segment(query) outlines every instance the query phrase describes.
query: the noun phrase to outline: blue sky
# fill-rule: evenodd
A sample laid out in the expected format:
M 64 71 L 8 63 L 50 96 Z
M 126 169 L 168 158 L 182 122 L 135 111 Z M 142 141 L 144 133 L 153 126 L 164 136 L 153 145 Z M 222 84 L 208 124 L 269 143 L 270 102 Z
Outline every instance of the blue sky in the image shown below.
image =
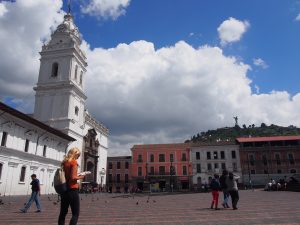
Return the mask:
M 226 126 L 234 126 L 234 116 L 239 116 L 239 124 L 271 124 L 300 126 L 300 75 L 300 47 L 299 43 L 300 31 L 300 1 L 284 0 L 229 0 L 223 1 L 204 0 L 72 0 L 72 13 L 83 39 L 82 49 L 86 52 L 88 63 L 87 71 L 84 81 L 87 98 L 86 107 L 93 116 L 110 129 L 110 155 L 126 155 L 134 144 L 182 142 L 199 132 Z M 67 9 L 67 1 L 57 0 L 18 0 L 14 2 L 0 1 L 0 69 L 0 98 L 6 103 L 26 113 L 32 113 L 34 105 L 34 87 L 37 81 L 39 70 L 39 54 L 43 44 L 49 42 L 51 33 L 61 22 Z

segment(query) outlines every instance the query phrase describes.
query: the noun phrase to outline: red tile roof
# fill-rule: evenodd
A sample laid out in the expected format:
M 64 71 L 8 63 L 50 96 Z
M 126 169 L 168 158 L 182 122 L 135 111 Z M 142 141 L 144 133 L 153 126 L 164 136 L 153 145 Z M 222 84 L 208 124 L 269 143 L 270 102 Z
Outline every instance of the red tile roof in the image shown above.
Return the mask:
M 275 141 L 279 141 L 296 140 L 300 140 L 300 136 L 299 135 L 297 136 L 279 136 L 263 137 L 258 137 L 240 138 L 236 138 L 237 142 L 241 143 L 246 142 L 262 142 Z

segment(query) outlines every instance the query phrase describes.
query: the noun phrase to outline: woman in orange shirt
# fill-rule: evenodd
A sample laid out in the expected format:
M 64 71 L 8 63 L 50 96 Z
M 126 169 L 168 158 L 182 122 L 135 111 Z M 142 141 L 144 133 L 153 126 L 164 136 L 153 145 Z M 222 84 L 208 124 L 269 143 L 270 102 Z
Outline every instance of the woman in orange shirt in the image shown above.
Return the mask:
M 70 221 L 70 225 L 76 225 L 78 220 L 80 209 L 80 202 L 79 195 L 78 191 L 79 185 L 76 181 L 82 179 L 86 176 L 82 175 L 78 176 L 78 165 L 77 160 L 80 156 L 80 151 L 77 147 L 70 149 L 67 155 L 65 156 L 63 162 L 62 160 L 62 165 L 65 172 L 65 175 L 67 183 L 67 191 L 62 194 L 61 197 L 61 205 L 59 217 L 58 221 L 58 225 L 64 225 L 65 223 L 65 218 L 68 212 L 69 205 L 71 207 L 72 215 L 72 217 Z

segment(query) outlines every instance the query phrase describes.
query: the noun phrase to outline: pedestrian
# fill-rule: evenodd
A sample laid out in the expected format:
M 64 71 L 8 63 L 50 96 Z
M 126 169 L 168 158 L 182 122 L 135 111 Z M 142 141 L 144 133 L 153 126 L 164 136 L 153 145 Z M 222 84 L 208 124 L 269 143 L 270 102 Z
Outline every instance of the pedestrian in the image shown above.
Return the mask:
M 37 178 L 36 174 L 32 174 L 31 177 L 32 180 L 30 184 L 32 187 L 31 186 L 32 191 L 31 196 L 27 203 L 25 204 L 24 208 L 20 209 L 21 212 L 26 213 L 30 207 L 34 200 L 37 208 L 37 211 L 35 212 L 41 212 L 41 206 L 39 198 L 40 194 L 40 183 L 38 179 Z
M 215 174 L 213 179 L 211 180 L 210 187 L 212 191 L 212 197 L 213 197 L 211 205 L 211 209 L 215 208 L 215 210 L 219 210 L 218 206 L 219 192 L 221 189 L 221 187 L 219 181 L 219 176 L 216 174 Z
M 79 180 L 84 179 L 85 175 L 78 175 L 78 165 L 77 160 L 80 156 L 80 151 L 78 148 L 74 147 L 75 148 L 70 149 L 66 156 L 64 158 L 62 162 L 62 166 L 64 170 L 67 183 L 67 191 L 62 194 L 61 197 L 61 205 L 60 212 L 58 220 L 58 225 L 64 225 L 65 223 L 65 218 L 68 212 L 69 205 L 71 208 L 72 216 L 69 224 L 72 225 L 76 225 L 78 220 L 80 210 L 80 206 L 79 191 L 78 193 L 79 184 L 76 182 Z
M 239 196 L 237 184 L 237 181 L 240 177 L 230 172 L 226 180 L 227 189 L 230 195 L 232 200 L 232 204 L 233 210 L 237 210 L 237 204 L 239 200 Z
M 229 198 L 229 194 L 227 190 L 227 187 L 226 180 L 228 176 L 228 172 L 227 170 L 223 170 L 222 174 L 219 180 L 220 181 L 220 185 L 223 192 L 224 202 L 223 200 L 222 206 L 225 208 L 230 208 L 228 204 Z

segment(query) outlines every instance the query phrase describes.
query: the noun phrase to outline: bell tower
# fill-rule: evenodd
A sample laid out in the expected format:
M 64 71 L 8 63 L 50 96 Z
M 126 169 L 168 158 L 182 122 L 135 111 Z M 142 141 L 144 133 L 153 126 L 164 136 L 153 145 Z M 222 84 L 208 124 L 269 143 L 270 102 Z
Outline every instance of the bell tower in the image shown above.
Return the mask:
M 40 62 L 40 67 L 38 81 L 34 89 L 36 93 L 35 100 L 34 117 L 39 120 L 47 124 L 64 132 L 78 140 L 82 140 L 83 136 L 83 131 L 85 120 L 85 102 L 87 98 L 84 92 L 84 82 L 87 64 L 85 55 L 81 49 L 80 50 L 81 39 L 78 29 L 74 23 L 73 18 L 70 12 L 66 14 L 63 21 L 57 28 L 51 36 L 51 40 L 42 47 Z

